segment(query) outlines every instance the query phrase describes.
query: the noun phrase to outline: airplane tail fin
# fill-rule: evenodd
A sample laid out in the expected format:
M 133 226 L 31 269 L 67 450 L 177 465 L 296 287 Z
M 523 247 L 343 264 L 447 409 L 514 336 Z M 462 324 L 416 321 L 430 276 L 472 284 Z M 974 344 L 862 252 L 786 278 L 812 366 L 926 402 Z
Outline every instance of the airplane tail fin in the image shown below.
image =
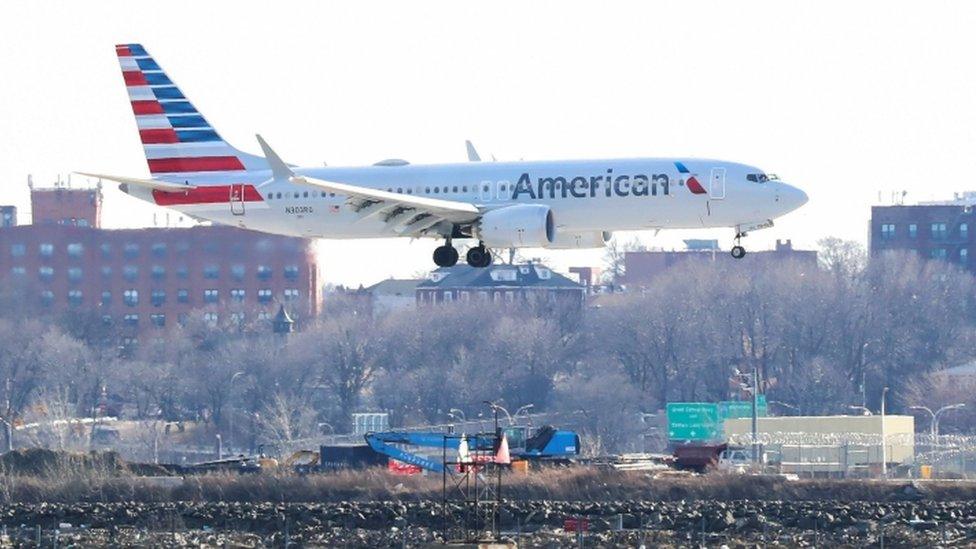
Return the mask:
M 224 141 L 217 132 L 140 44 L 123 44 L 115 47 L 151 175 L 155 178 L 181 181 L 196 176 L 218 173 L 229 173 L 268 169 L 268 162 L 263 158 L 242 152 Z

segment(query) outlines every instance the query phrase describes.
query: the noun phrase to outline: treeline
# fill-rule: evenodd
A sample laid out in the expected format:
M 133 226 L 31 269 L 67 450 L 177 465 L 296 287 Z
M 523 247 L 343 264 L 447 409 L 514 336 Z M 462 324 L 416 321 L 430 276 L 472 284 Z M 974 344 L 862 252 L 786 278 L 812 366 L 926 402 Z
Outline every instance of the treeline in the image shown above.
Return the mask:
M 722 400 L 730 397 L 730 375 L 758 369 L 775 413 L 841 414 L 862 403 L 875 410 L 886 386 L 890 412 L 910 413 L 911 404 L 938 405 L 964 398 L 976 414 L 976 393 L 957 380 L 948 382 L 934 372 L 973 360 L 976 307 L 974 278 L 946 262 L 922 260 L 913 254 L 884 255 L 865 263 L 862 252 L 845 242 L 826 241 L 821 266 L 776 263 L 761 267 L 704 262 L 675 267 L 645 288 L 629 288 L 627 293 L 592 297 L 583 311 L 550 309 L 540 304 L 518 306 L 460 302 L 373 317 L 362 304 L 337 298 L 327 303 L 325 313 L 286 338 L 276 337 L 264 323 L 210 325 L 200 315 L 127 353 L 104 345 L 84 315 L 59 320 L 24 319 L 11 312 L 0 323 L 0 381 L 4 381 L 4 418 L 91 416 L 108 399 L 123 403 L 131 416 L 169 420 L 200 419 L 225 432 L 232 428 L 236 439 L 290 440 L 324 432 L 347 430 L 352 411 L 389 411 L 395 426 L 445 422 L 455 407 L 472 418 L 484 409 L 483 400 L 502 401 L 510 411 L 532 403 L 533 411 L 570 413 L 606 449 L 633 449 L 641 413 L 656 413 L 668 401 Z M 942 430 L 969 429 L 974 417 L 965 413 L 945 417 Z

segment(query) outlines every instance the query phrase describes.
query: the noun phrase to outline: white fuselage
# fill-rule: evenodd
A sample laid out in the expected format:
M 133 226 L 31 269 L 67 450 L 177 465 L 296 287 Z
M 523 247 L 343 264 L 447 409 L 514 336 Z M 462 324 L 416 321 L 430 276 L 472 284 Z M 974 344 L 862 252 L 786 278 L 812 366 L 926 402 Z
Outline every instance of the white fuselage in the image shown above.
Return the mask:
M 773 219 L 800 207 L 807 199 L 800 189 L 776 180 L 767 180 L 761 169 L 742 164 L 706 159 L 618 159 L 606 160 L 511 162 L 476 162 L 435 165 L 380 165 L 364 167 L 294 168 L 295 174 L 413 196 L 472 203 L 487 210 L 518 204 L 542 204 L 551 208 L 557 233 L 577 234 L 598 231 L 731 227 L 744 231 L 770 225 Z M 199 218 L 276 234 L 334 239 L 384 238 L 398 236 L 381 217 L 362 219 L 353 209 L 346 207 L 347 197 L 272 178 L 269 170 L 230 174 L 193 173 L 165 179 L 203 185 L 253 186 L 246 199 L 184 204 L 160 203 Z M 158 203 L 149 190 L 129 189 L 130 193 Z

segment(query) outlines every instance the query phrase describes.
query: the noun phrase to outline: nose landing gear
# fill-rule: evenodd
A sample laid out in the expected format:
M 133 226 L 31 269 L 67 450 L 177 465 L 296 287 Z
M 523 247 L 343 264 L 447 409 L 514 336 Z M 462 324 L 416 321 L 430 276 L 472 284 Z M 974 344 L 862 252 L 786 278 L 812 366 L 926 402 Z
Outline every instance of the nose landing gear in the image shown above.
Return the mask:
M 731 252 L 732 257 L 736 259 L 740 259 L 744 257 L 746 253 L 745 248 L 740 245 L 741 238 L 746 235 L 744 233 L 738 232 L 735 237 L 735 245 L 732 247 Z

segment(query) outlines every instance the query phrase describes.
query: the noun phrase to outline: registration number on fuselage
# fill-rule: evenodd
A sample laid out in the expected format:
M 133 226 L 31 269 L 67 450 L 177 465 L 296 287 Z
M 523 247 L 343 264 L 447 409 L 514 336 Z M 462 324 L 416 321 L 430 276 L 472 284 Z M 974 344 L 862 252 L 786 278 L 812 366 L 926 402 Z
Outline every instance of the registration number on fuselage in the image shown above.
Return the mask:
M 310 214 L 314 212 L 312 206 L 289 206 L 284 208 L 286 214 L 299 215 L 306 214 Z

